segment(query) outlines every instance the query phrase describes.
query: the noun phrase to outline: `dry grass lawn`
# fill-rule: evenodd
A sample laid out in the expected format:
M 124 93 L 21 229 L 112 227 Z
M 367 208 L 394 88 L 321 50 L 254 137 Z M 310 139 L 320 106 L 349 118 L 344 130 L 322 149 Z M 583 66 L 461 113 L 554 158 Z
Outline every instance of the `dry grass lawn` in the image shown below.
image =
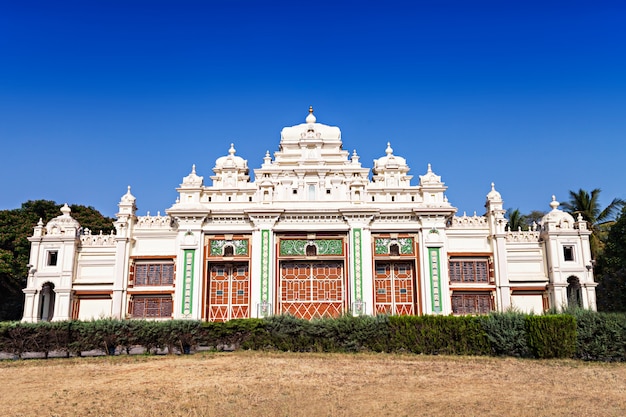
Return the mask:
M 187 356 L 136 356 L 10 361 L 0 361 L 0 413 L 4 416 L 345 416 L 452 416 L 626 416 L 626 364 L 589 363 L 566 360 L 544 361 L 481 357 L 443 357 L 381 354 L 316 354 L 237 352 L 233 353 L 203 353 Z

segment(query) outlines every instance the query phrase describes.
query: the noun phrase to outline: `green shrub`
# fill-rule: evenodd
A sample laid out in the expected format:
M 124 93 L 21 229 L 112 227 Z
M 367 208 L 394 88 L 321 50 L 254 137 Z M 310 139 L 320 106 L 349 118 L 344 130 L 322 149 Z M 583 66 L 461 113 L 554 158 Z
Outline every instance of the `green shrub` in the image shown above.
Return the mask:
M 146 354 L 152 354 L 165 347 L 165 343 L 162 339 L 161 327 L 163 322 L 142 320 L 137 322 L 138 324 L 135 329 L 136 333 L 136 342 L 143 347 Z
M 573 357 L 576 351 L 576 321 L 574 316 L 562 314 L 560 315 L 526 316 L 525 323 L 527 334 L 528 345 L 531 353 L 534 357 L 542 359 L 555 358 L 568 358 Z
M 314 350 L 315 342 L 314 334 L 311 330 L 312 322 L 307 320 L 296 318 L 290 315 L 280 315 L 269 317 L 265 319 L 265 329 L 267 330 L 269 339 L 269 347 L 283 351 L 302 352 Z
M 265 327 L 265 321 L 262 319 L 237 319 L 226 322 L 202 322 L 198 340 L 200 344 L 219 350 L 254 349 L 260 349 L 270 347 L 271 344 L 269 336 Z
M 389 341 L 389 323 L 386 316 L 356 316 L 347 315 L 337 318 L 327 318 L 312 320 L 308 328 L 309 336 L 312 340 L 313 346 L 312 350 L 328 352 L 355 352 L 367 350 L 378 351 L 383 351 L 387 350 Z
M 576 351 L 576 357 L 584 360 L 605 361 L 626 361 L 626 314 L 622 313 L 601 313 L 585 310 L 579 310 L 572 313 L 576 317 L 577 328 Z
M 490 345 L 486 334 L 477 318 L 470 316 L 390 316 L 389 320 L 390 326 L 390 347 L 392 351 L 406 351 L 421 354 L 447 354 L 470 355 L 486 355 L 490 353 Z
M 200 332 L 201 324 L 199 321 L 185 320 L 173 320 L 171 321 L 161 322 L 161 337 L 164 343 L 168 348 L 168 353 L 173 354 L 175 349 L 181 353 L 188 354 L 198 345 L 200 338 Z
M 497 356 L 530 357 L 527 339 L 525 324 L 525 314 L 514 312 L 506 312 L 504 313 L 494 313 L 484 316 L 479 316 L 478 319 L 489 341 L 492 355 Z
M 16 357 L 21 359 L 24 353 L 29 352 L 38 351 L 35 344 L 35 340 L 37 325 L 36 323 L 29 323 L 19 322 L 5 322 L 0 328 L 0 338 L 3 350 L 16 356 Z

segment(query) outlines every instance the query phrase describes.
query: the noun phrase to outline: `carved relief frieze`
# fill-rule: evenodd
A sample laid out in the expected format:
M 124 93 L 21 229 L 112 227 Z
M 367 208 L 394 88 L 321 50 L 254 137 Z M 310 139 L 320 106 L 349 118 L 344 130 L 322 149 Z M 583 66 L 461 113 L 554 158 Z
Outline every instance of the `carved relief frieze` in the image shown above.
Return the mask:
M 413 254 L 413 244 L 414 240 L 410 237 L 404 237 L 400 238 L 375 238 L 375 255 L 386 255 L 390 254 L 390 246 L 396 244 L 399 248 L 399 254 L 404 255 Z
M 298 239 L 281 239 L 279 246 L 279 254 L 282 256 L 305 256 L 307 253 L 307 246 L 311 245 L 315 247 L 317 256 L 342 255 L 343 253 L 343 239 L 312 239 L 308 240 Z

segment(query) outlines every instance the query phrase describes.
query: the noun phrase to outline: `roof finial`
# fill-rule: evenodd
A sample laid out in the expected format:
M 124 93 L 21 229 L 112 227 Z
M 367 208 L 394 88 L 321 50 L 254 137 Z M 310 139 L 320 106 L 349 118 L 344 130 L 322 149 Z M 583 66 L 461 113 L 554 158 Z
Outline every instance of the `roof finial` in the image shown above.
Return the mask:
M 556 199 L 555 195 L 552 195 L 552 200 L 550 204 L 550 206 L 553 210 L 557 210 L 560 204 Z
M 387 142 L 386 154 L 388 155 L 392 155 L 393 151 L 393 150 L 390 145 L 390 142 Z
M 313 108 L 311 105 L 309 108 L 309 114 L 306 118 L 306 123 L 307 123 L 311 124 L 316 122 L 316 118 L 313 113 Z
M 69 207 L 66 202 L 60 210 L 63 214 L 63 216 L 69 216 L 69 215 L 71 211 L 70 207 Z
M 196 174 L 196 166 L 194 163 L 192 166 L 192 174 Z
M 229 155 L 234 155 L 236 151 L 234 147 L 234 143 L 232 143 L 230 144 Z

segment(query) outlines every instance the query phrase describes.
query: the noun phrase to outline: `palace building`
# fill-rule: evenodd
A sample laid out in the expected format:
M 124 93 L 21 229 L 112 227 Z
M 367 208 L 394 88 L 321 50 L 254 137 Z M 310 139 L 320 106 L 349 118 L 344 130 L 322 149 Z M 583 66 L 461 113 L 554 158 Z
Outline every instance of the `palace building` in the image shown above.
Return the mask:
M 364 315 L 480 314 L 511 309 L 539 313 L 551 308 L 562 309 L 571 304 L 595 310 L 595 291 L 587 222 L 562 211 L 554 197 L 543 220 L 526 231 L 508 230 L 503 201 L 493 184 L 487 191 L 484 215 L 460 215 L 445 195 L 446 185 L 430 166 L 414 181 L 405 158 L 395 155 L 390 145 L 371 168 L 363 167 L 358 156 L 343 149 L 340 128 L 318 123 L 311 108 L 304 123 L 282 129 L 277 153 L 267 153 L 252 180 L 247 163 L 231 145 L 227 155 L 217 158 L 209 182 L 196 173 L 195 164 L 178 188 L 179 198 L 164 214 L 138 216 L 130 186 L 119 202 L 114 234 L 104 235 L 82 228 L 65 205 L 61 214 L 44 225 L 40 219 L 31 238 L 30 268 L 25 293 L 24 321 L 106 318 L 192 319 L 215 321 L 286 314 L 307 319 L 348 314 Z

